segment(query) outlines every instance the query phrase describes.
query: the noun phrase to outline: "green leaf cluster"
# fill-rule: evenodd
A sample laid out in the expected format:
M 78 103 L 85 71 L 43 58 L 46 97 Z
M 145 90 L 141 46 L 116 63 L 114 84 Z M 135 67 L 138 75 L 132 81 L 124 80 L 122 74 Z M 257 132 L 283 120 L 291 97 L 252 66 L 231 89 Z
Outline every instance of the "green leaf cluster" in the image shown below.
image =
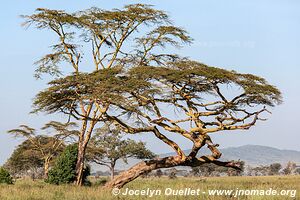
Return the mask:
M 13 180 L 10 174 L 7 170 L 2 167 L 0 167 L 0 184 L 13 184 Z

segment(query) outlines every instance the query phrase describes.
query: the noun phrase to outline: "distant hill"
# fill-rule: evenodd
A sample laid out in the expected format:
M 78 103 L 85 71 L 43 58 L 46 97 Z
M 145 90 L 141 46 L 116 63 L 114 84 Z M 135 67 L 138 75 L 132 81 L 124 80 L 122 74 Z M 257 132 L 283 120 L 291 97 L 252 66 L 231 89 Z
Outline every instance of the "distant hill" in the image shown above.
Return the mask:
M 256 166 L 261 165 L 266 165 L 277 162 L 282 164 L 286 164 L 288 161 L 292 161 L 298 163 L 296 164 L 300 164 L 300 151 L 290 150 L 283 150 L 271 147 L 256 145 L 243 145 L 245 146 L 236 147 L 232 147 L 220 149 L 222 156 L 220 160 L 238 160 L 238 159 L 242 160 L 246 162 L 246 165 Z M 198 155 L 205 155 L 210 153 L 208 149 L 206 147 L 205 149 L 201 150 Z M 170 154 L 164 154 L 160 156 L 162 156 L 175 155 L 172 153 L 168 153 Z M 187 150 L 185 152 L 187 153 L 191 150 Z
M 283 150 L 271 147 L 256 145 L 246 145 L 238 147 L 232 147 L 220 149 L 222 156 L 220 160 L 226 161 L 231 160 L 241 160 L 245 161 L 247 165 L 253 166 L 266 165 L 277 162 L 285 165 L 288 161 L 292 161 L 297 163 L 297 165 L 300 165 L 300 151 L 290 150 Z M 131 166 L 139 162 L 139 160 L 133 159 L 129 159 L 127 164 L 121 162 L 117 163 L 116 168 L 120 170 L 128 169 Z M 200 150 L 198 155 L 205 155 L 210 154 L 209 149 L 205 148 Z M 108 169 L 92 164 L 93 171 L 102 170 L 106 170 Z M 168 153 L 166 154 L 161 154 L 160 157 L 175 155 L 175 153 Z M 187 153 L 191 150 L 185 150 L 185 153 L 189 154 Z

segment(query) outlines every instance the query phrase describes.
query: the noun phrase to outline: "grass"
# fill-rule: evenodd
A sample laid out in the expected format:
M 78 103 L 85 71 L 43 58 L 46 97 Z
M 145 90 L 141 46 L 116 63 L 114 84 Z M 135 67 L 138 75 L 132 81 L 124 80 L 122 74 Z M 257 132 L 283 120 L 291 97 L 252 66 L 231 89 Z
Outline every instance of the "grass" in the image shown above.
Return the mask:
M 172 196 L 158 195 L 150 198 L 147 196 L 122 196 L 124 195 L 113 196 L 110 191 L 106 190 L 99 186 L 83 187 L 78 187 L 71 185 L 65 185 L 59 186 L 46 184 L 42 181 L 20 180 L 13 185 L 0 185 L 0 200 L 62 200 L 66 199 L 75 200 L 102 200 L 122 199 L 126 200 L 141 199 L 156 199 L 161 200 L 166 199 L 170 199 L 174 200 L 179 199 L 202 199 L 215 200 L 236 199 L 259 200 L 282 200 L 287 199 L 292 200 L 300 199 L 300 194 L 296 194 L 296 197 L 284 196 L 241 196 L 237 198 L 232 196 L 210 196 L 207 194 L 200 194 L 200 196 Z M 190 188 L 199 189 L 202 191 L 206 191 L 214 189 L 224 189 L 226 190 L 239 188 L 240 189 L 262 189 L 267 190 L 271 188 L 275 190 L 295 190 L 300 191 L 300 176 L 274 176 L 270 177 L 223 177 L 201 178 L 185 178 L 169 179 L 164 177 L 162 178 L 141 178 L 126 185 L 120 192 L 124 192 L 125 188 L 134 189 L 145 189 L 149 188 L 153 190 L 158 189 L 164 193 L 165 188 L 179 189 Z

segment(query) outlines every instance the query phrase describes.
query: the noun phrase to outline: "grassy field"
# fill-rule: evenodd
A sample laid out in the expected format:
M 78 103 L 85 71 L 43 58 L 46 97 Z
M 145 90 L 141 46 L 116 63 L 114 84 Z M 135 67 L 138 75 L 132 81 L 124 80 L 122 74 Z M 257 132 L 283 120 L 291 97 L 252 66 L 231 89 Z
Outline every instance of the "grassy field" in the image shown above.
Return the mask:
M 83 187 L 78 187 L 70 185 L 59 186 L 49 185 L 41 181 L 20 180 L 16 182 L 15 185 L 0 185 L 0 200 L 61 200 L 65 199 L 78 200 L 89 200 L 134 199 L 156 199 L 160 200 L 165 199 L 186 199 L 206 199 L 213 200 L 238 199 L 261 200 L 276 199 L 280 200 L 289 199 L 300 199 L 300 194 L 298 193 L 293 198 L 290 192 L 289 195 L 283 196 L 279 195 L 271 196 L 244 196 L 234 197 L 234 195 L 222 195 L 218 196 L 208 195 L 208 190 L 220 189 L 227 190 L 245 189 L 252 190 L 268 190 L 271 188 L 280 192 L 282 190 L 293 190 L 300 191 L 300 176 L 276 176 L 272 177 L 224 177 L 202 178 L 179 178 L 171 180 L 167 178 L 141 178 L 125 186 L 121 191 L 121 193 L 125 192 L 126 188 L 137 190 L 147 190 L 148 187 L 152 190 L 161 190 L 162 194 L 157 193 L 151 197 L 143 195 L 136 196 L 134 195 L 121 195 L 113 196 L 110 191 L 105 190 L 99 186 Z M 201 194 L 184 196 L 177 195 L 167 196 L 164 193 L 166 188 L 170 188 L 173 190 L 186 188 L 199 189 Z M 206 191 L 206 194 L 201 193 Z

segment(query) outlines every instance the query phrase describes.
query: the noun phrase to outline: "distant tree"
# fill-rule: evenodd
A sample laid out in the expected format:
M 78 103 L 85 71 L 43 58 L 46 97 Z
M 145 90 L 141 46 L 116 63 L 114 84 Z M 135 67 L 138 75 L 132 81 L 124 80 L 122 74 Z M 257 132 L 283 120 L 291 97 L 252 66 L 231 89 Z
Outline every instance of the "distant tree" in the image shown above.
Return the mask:
M 296 163 L 289 161 L 286 166 L 286 167 L 282 169 L 284 170 L 282 170 L 284 175 L 289 175 L 293 173 L 296 168 Z
M 245 169 L 245 162 L 243 161 L 239 161 L 240 165 L 240 169 L 236 170 L 238 169 L 233 169 L 231 168 L 227 169 L 227 175 L 230 176 L 241 176 Z
M 177 172 L 176 174 L 177 170 L 174 168 L 172 169 L 171 169 L 168 175 L 168 178 L 171 179 L 176 179 L 177 177 Z
M 155 155 L 149 150 L 145 147 L 145 143 L 141 142 L 137 142 L 133 140 L 129 139 L 122 139 L 122 134 L 121 130 L 115 127 L 111 126 L 106 126 L 101 129 L 97 129 L 96 133 L 92 138 L 88 148 L 87 156 L 89 160 L 97 164 L 105 166 L 109 168 L 111 175 L 111 179 L 113 179 L 115 174 L 115 166 L 117 161 L 121 160 L 127 164 L 128 158 L 145 159 L 149 159 L 154 158 Z
M 78 145 L 76 144 L 71 144 L 73 145 L 68 145 L 65 149 L 57 159 L 53 168 L 51 169 L 50 169 L 48 178 L 46 180 L 47 183 L 55 184 L 59 185 L 60 184 L 65 184 L 72 183 L 76 181 L 76 165 L 77 161 Z M 88 176 L 90 172 L 90 168 L 87 166 L 84 171 L 84 182 L 88 181 L 87 180 L 87 176 Z
M 264 176 L 268 175 L 268 174 L 270 170 L 270 166 L 259 166 L 252 168 L 252 170 L 254 174 L 254 176 Z
M 253 176 L 253 168 L 249 165 L 248 164 L 246 169 L 247 173 L 247 176 Z
M 157 169 L 159 170 L 156 170 L 155 176 L 159 178 L 163 176 L 163 173 L 161 169 Z
M 41 130 L 50 130 L 51 132 L 44 135 L 37 135 L 36 130 L 26 125 L 22 125 L 17 129 L 13 129 L 8 131 L 8 133 L 13 134 L 18 137 L 26 138 L 28 142 L 30 148 L 26 147 L 26 151 L 24 151 L 24 156 L 26 153 L 27 157 L 32 156 L 43 160 L 44 173 L 44 177 L 47 178 L 50 165 L 54 158 L 62 152 L 65 146 L 64 140 L 67 138 L 77 134 L 77 132 L 73 130 L 68 130 L 77 125 L 74 123 L 66 123 L 66 124 L 54 121 L 52 121 L 44 125 Z M 23 149 L 21 149 L 17 152 L 22 153 L 19 151 Z M 52 136 L 46 136 L 50 134 Z
M 295 174 L 300 175 L 300 167 L 299 167 L 295 169 Z
M 5 168 L 1 167 L 0 168 L 0 184 L 13 184 L 13 180 L 10 174 Z
M 37 169 L 43 168 L 44 164 L 44 159 L 43 161 L 41 154 L 40 156 L 40 152 L 35 150 L 35 146 L 31 143 L 33 141 L 25 140 L 22 144 L 18 145 L 10 157 L 6 162 L 4 166 L 5 166 L 6 170 L 7 168 L 13 176 L 21 176 L 25 174 L 29 171 L 31 172 L 31 175 L 33 179 L 37 176 L 35 173 L 39 170 Z M 40 139 L 44 139 L 42 138 L 35 138 L 34 140 Z
M 200 166 L 196 167 L 192 167 L 192 169 L 191 174 L 194 176 L 203 176 L 207 177 L 212 176 L 218 176 L 222 173 L 227 173 L 228 176 L 236 176 L 240 175 L 241 171 L 242 173 L 244 169 L 244 163 L 243 161 L 239 161 L 240 163 L 240 169 L 228 169 L 227 167 L 219 166 L 215 164 L 211 163 L 204 164 Z
M 214 164 L 210 163 L 208 164 L 204 164 L 200 166 L 196 167 L 194 167 L 192 168 L 192 172 L 194 175 L 195 176 L 206 176 L 204 177 L 211 176 L 215 171 L 216 173 L 217 169 L 218 166 Z
M 278 175 L 280 170 L 281 170 L 282 166 L 280 163 L 274 163 L 270 165 L 269 170 L 269 175 Z

